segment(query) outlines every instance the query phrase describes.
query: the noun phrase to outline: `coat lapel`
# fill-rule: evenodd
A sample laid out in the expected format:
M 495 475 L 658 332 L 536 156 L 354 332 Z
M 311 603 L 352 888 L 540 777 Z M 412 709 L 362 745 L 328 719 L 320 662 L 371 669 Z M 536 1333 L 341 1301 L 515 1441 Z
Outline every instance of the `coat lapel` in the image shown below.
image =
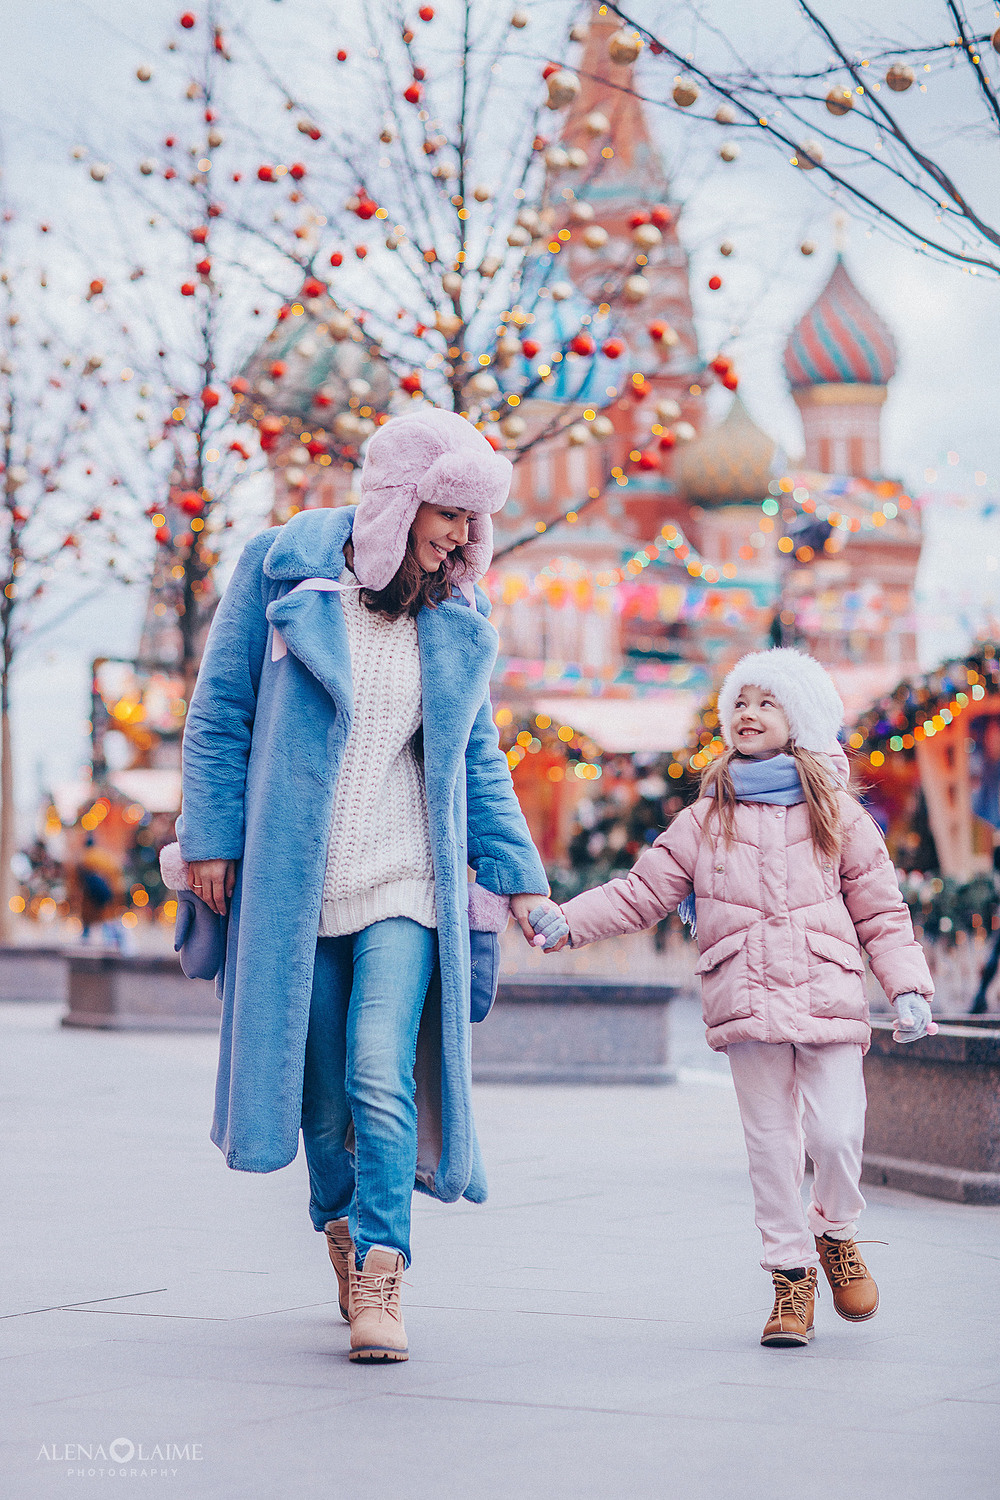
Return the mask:
M 352 693 L 350 651 L 340 594 L 306 590 L 288 593 L 269 604 L 266 613 L 271 626 L 280 631 L 288 649 L 317 679 L 329 694 L 340 711 L 349 715 L 352 707 Z

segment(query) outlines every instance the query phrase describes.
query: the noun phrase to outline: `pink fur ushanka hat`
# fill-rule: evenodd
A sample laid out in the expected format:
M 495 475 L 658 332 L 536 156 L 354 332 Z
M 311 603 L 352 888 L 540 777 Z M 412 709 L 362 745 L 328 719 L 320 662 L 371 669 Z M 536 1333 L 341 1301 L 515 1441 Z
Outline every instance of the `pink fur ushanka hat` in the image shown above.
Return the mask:
M 507 500 L 513 471 L 510 461 L 496 452 L 478 430 L 459 414 L 424 405 L 418 411 L 395 418 L 378 429 L 370 438 L 360 480 L 361 496 L 353 523 L 354 572 L 360 583 L 375 590 L 385 587 L 396 573 L 404 557 L 409 530 L 421 502 L 471 511 L 465 566 L 458 565 L 452 579 L 466 593 L 485 574 L 493 557 L 493 534 L 490 514 L 499 510 Z

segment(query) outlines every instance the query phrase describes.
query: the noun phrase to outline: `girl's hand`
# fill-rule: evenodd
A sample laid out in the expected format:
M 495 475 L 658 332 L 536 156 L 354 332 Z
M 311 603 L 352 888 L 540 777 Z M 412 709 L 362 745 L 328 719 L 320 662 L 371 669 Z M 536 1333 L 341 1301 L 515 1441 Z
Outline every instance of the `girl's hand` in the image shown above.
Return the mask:
M 533 945 L 536 933 L 531 923 L 529 914 L 541 908 L 559 911 L 557 906 L 548 896 L 538 893 L 521 893 L 510 896 L 511 913 L 521 928 L 527 942 Z
M 908 992 L 897 997 L 892 1003 L 896 1012 L 896 1028 L 893 1033 L 893 1039 L 898 1043 L 908 1043 L 937 1033 L 938 1028 L 932 1017 L 930 1004 L 928 998 L 913 992 Z
M 534 944 L 542 948 L 544 952 L 558 952 L 569 942 L 570 932 L 569 926 L 561 909 L 556 905 L 554 909 L 540 905 L 530 910 L 529 919 L 535 932 Z
M 235 860 L 210 859 L 189 862 L 189 867 L 191 887 L 213 911 L 220 915 L 225 915 L 235 883 Z

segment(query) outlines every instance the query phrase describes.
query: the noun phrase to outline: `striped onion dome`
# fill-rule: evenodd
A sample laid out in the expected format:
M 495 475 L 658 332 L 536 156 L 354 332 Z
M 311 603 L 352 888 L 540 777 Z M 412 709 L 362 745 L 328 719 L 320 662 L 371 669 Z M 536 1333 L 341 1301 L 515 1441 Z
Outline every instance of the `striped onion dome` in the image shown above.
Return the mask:
M 786 372 L 793 389 L 823 384 L 854 384 L 885 385 L 895 373 L 897 357 L 896 344 L 887 326 L 858 290 L 849 276 L 842 257 L 838 255 L 830 278 L 820 295 L 794 328 L 785 347 L 784 362 Z

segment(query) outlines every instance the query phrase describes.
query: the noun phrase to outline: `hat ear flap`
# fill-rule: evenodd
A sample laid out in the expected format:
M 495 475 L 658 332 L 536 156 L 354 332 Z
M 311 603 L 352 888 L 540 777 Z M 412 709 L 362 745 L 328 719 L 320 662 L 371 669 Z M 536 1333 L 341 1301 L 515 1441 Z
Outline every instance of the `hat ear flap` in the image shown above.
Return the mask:
M 470 516 L 468 539 L 462 549 L 465 561 L 456 567 L 453 574 L 454 582 L 465 591 L 486 574 L 492 562 L 494 541 L 492 520 L 489 512 L 479 512 Z

